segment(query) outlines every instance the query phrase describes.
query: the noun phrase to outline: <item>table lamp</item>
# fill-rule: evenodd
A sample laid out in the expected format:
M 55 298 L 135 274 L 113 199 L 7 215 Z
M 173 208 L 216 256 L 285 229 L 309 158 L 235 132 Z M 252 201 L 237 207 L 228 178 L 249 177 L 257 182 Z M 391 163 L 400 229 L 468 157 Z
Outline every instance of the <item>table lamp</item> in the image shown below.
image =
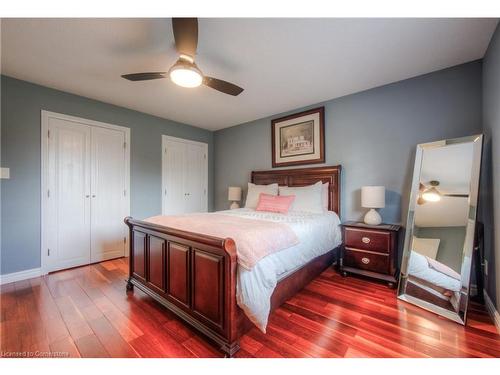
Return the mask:
M 241 199 L 242 190 L 241 187 L 229 187 L 228 192 L 228 200 L 232 202 L 231 206 L 230 204 L 230 209 L 235 209 L 239 208 L 239 202 Z
M 385 207 L 385 186 L 365 186 L 361 188 L 361 203 L 362 207 L 367 208 L 371 208 L 364 217 L 365 224 L 372 225 L 379 225 L 382 221 L 380 214 L 374 209 L 381 208 Z

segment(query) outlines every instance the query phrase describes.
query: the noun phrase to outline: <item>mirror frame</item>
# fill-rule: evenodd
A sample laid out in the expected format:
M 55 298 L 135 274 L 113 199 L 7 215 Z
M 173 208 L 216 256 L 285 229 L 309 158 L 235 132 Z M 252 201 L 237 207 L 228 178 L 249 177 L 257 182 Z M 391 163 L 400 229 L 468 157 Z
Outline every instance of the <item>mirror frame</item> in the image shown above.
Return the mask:
M 399 299 L 410 303 L 464 325 L 466 324 L 470 290 L 470 279 L 472 268 L 472 257 L 477 214 L 477 210 L 479 190 L 483 140 L 483 134 L 478 134 L 470 136 L 420 144 L 417 145 L 407 219 L 402 260 L 397 295 Z M 407 269 L 411 252 L 410 248 L 414 230 L 415 209 L 419 192 L 420 176 L 424 150 L 427 149 L 441 147 L 454 144 L 469 143 L 475 143 L 478 142 L 479 151 L 475 149 L 471 175 L 468 216 L 468 220 L 466 228 L 466 235 L 464 243 L 462 255 L 461 276 L 461 285 L 466 285 L 466 296 L 462 295 L 462 290 L 459 305 L 459 312 L 454 312 L 404 293 L 408 276 Z M 464 261 L 464 256 L 469 256 L 471 260 L 468 266 Z M 462 303 L 462 298 L 466 298 L 465 303 Z

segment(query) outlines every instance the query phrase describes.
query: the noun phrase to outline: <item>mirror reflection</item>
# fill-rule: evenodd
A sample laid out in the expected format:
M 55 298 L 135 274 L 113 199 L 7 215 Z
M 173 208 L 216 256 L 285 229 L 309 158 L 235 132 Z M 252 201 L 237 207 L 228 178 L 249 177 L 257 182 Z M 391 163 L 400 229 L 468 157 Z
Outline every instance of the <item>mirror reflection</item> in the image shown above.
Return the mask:
M 476 209 L 482 136 L 445 141 L 418 146 L 405 243 L 405 255 L 403 259 L 399 297 L 404 299 L 464 324 L 467 306 Z

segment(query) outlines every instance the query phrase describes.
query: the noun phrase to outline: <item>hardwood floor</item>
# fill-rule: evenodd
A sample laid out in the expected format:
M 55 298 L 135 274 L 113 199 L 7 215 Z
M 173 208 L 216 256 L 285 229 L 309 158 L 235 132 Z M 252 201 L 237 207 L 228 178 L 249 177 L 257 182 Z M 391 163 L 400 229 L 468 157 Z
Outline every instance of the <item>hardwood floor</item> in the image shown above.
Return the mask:
M 201 336 L 136 288 L 132 293 L 125 293 L 125 281 L 128 269 L 127 258 L 115 260 L 60 272 L 43 277 L 1 286 L 0 351 L 2 356 L 24 356 L 23 352 L 51 353 L 55 356 L 88 357 L 218 357 L 223 356 L 209 340 Z M 329 269 L 271 315 L 266 335 L 254 328 L 241 339 L 241 348 L 236 357 L 500 357 L 500 337 L 483 307 L 472 303 L 468 326 L 464 327 L 396 299 L 394 291 L 379 283 L 353 277 L 342 278 L 333 270 Z

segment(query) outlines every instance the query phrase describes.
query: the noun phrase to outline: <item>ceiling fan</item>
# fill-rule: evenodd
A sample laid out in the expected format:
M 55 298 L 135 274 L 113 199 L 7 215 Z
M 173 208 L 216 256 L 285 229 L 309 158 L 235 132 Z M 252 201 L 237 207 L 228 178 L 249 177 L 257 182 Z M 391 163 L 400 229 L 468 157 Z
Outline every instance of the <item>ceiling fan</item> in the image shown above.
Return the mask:
M 440 201 L 442 196 L 449 197 L 456 197 L 465 198 L 469 196 L 468 194 L 445 194 L 441 192 L 436 188 L 439 186 L 440 182 L 436 180 L 432 180 L 427 184 L 431 186 L 427 186 L 420 182 L 419 189 L 419 196 L 417 202 L 420 205 L 424 204 L 428 202 L 435 202 Z
M 197 18 L 172 18 L 172 25 L 176 48 L 179 55 L 177 62 L 170 68 L 168 72 L 148 72 L 127 74 L 120 76 L 131 81 L 140 81 L 166 78 L 167 74 L 173 82 L 179 86 L 191 88 L 200 86 L 202 84 L 229 95 L 236 96 L 240 94 L 244 89 L 232 83 L 219 79 L 204 75 L 194 62 L 198 41 L 198 22 Z

